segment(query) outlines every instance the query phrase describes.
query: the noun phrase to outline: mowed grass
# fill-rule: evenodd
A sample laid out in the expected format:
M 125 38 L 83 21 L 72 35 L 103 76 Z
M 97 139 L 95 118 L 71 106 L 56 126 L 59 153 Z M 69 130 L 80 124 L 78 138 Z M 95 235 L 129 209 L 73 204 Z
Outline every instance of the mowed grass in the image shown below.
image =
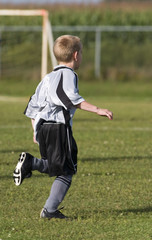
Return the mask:
M 34 171 L 31 179 L 26 179 L 21 186 L 17 187 L 13 184 L 12 174 L 17 162 L 20 151 L 27 151 L 40 158 L 38 147 L 32 141 L 32 132 L 30 121 L 22 114 L 30 96 L 6 97 L 0 97 L 0 107 L 1 111 L 0 126 L 0 192 L 1 196 L 0 205 L 0 239 L 5 240 L 78 240 L 152 240 L 152 109 L 151 84 L 118 84 L 117 86 L 101 83 L 96 83 L 92 84 L 88 83 L 80 83 L 80 93 L 89 101 L 103 108 L 108 108 L 114 112 L 114 120 L 110 121 L 103 117 L 99 117 L 94 114 L 78 110 L 74 118 L 73 132 L 78 145 L 79 151 L 78 173 L 73 177 L 73 181 L 70 189 L 66 197 L 61 205 L 65 207 L 62 211 L 65 215 L 69 216 L 71 220 L 44 220 L 39 218 L 40 212 L 49 194 L 52 183 L 54 179 Z

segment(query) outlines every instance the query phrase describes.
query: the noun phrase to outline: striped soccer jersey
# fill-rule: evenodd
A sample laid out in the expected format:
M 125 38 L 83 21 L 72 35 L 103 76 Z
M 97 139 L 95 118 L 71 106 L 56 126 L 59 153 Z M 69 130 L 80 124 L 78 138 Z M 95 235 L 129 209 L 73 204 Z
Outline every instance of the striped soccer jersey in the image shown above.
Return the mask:
M 35 93 L 31 98 L 24 112 L 26 116 L 30 118 L 35 120 L 34 128 L 35 136 L 36 137 L 37 132 L 42 121 L 51 121 L 59 123 L 70 124 L 72 127 L 72 119 L 76 109 L 75 105 L 79 104 L 85 100 L 79 95 L 78 84 L 78 78 L 76 73 L 72 69 L 62 65 L 57 65 L 51 73 L 47 74 L 42 80 L 37 87 Z

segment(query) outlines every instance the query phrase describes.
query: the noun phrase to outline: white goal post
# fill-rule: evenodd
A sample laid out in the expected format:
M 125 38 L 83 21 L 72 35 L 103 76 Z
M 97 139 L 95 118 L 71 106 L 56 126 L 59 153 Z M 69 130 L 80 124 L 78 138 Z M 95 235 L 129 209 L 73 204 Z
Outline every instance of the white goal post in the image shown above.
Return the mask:
M 0 11 L 0 16 L 42 16 L 43 20 L 42 27 L 42 52 L 41 71 L 41 78 L 43 78 L 47 73 L 47 64 L 48 46 L 49 46 L 51 61 L 52 61 L 52 65 L 53 67 L 57 65 L 57 62 L 54 56 L 53 51 L 53 36 L 51 24 L 48 17 L 49 15 L 48 11 L 43 9 L 37 10 L 23 10 L 7 9 L 3 9 L 1 10 Z

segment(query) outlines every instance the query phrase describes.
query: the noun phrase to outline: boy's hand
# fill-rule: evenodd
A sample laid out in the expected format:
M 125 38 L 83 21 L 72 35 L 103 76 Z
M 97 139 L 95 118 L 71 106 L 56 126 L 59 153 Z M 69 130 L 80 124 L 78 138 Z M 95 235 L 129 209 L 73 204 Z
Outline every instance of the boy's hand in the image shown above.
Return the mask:
M 101 116 L 105 116 L 109 118 L 111 121 L 113 118 L 113 113 L 107 109 L 103 109 L 99 108 L 96 106 L 89 103 L 85 101 L 81 102 L 80 104 L 76 105 L 76 107 L 81 109 L 84 110 L 95 113 Z
M 101 116 L 105 116 L 109 118 L 111 121 L 113 118 L 113 113 L 107 109 L 102 109 L 98 108 L 97 110 L 97 114 Z
M 36 141 L 34 131 L 33 133 L 33 142 L 37 144 L 39 142 Z M 31 122 L 33 130 L 34 130 L 34 125 L 35 119 L 31 119 Z
M 35 134 L 33 132 L 33 142 L 37 144 L 37 142 L 35 138 Z

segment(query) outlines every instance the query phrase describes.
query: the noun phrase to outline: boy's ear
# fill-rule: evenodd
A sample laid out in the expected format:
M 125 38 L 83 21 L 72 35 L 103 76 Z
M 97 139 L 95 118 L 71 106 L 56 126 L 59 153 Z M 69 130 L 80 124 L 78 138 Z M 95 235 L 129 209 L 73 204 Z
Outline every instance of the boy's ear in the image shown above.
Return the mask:
M 78 53 L 78 51 L 77 51 L 73 53 L 73 57 L 75 61 L 77 61 Z

